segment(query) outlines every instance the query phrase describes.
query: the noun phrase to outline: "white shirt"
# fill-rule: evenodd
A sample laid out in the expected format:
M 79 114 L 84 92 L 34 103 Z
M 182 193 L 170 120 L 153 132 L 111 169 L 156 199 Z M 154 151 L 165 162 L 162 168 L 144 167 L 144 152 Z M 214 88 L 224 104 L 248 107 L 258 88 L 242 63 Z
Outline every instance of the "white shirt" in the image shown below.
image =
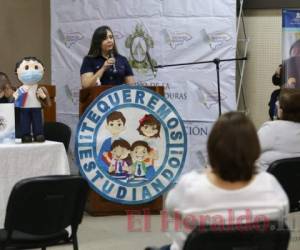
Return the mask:
M 288 198 L 278 182 L 273 176 L 265 172 L 258 173 L 251 182 L 246 186 L 240 189 L 232 190 L 221 189 L 210 182 L 206 174 L 201 174 L 195 171 L 192 171 L 181 178 L 176 186 L 168 194 L 166 200 L 167 218 L 161 218 L 169 224 L 167 232 L 173 241 L 171 246 L 171 250 L 181 250 L 188 233 L 191 231 L 187 229 L 186 223 L 176 221 L 170 216 L 176 209 L 182 217 L 182 220 L 194 218 L 193 226 L 201 224 L 238 224 L 255 222 L 256 216 L 264 216 L 267 220 L 281 219 L 285 218 L 289 210 Z M 178 225 L 182 226 L 178 231 Z
M 258 136 L 260 141 L 261 147 L 261 153 L 260 157 L 257 162 L 258 167 L 263 171 L 264 171 L 268 168 L 270 164 L 276 160 L 280 159 L 296 157 L 300 157 L 300 123 L 282 120 L 271 121 L 265 122 L 262 126 L 258 131 Z
M 41 104 L 38 99 L 36 95 L 37 90 L 38 88 L 38 84 L 33 84 L 35 85 L 29 86 L 28 93 L 27 91 L 28 95 L 24 106 L 24 108 L 41 108 Z

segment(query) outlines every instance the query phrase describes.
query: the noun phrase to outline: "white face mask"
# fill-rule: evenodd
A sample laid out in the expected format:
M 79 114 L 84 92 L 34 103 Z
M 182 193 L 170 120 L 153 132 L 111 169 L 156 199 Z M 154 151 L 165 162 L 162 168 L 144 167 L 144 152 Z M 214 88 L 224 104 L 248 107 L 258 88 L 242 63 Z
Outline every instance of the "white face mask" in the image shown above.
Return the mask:
M 18 77 L 21 82 L 25 84 L 34 84 L 38 82 L 42 79 L 43 75 L 43 72 L 41 70 L 37 70 L 33 69 L 35 70 L 27 70 L 19 73 Z

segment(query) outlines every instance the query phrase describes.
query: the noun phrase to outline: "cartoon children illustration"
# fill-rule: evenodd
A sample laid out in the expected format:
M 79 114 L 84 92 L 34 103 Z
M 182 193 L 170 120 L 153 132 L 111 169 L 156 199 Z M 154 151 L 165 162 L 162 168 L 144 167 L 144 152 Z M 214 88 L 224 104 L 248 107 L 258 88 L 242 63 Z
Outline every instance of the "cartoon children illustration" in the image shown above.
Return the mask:
M 152 173 L 150 177 L 149 174 L 149 168 L 151 167 L 149 163 L 145 162 L 145 160 L 149 157 L 150 149 L 149 145 L 144 141 L 136 141 L 132 144 L 131 149 L 131 156 L 133 163 L 130 167 L 131 169 L 132 178 L 135 180 L 147 180 L 151 178 L 152 178 Z
M 109 174 L 115 178 L 122 179 L 126 179 L 129 175 L 129 166 L 128 162 L 130 157 L 129 155 L 131 150 L 130 144 L 125 140 L 121 139 L 120 140 L 116 140 L 112 143 L 110 152 L 105 152 L 103 156 L 109 164 L 109 166 L 108 170 Z
M 101 146 L 98 156 L 98 158 L 101 167 L 108 172 L 108 164 L 109 164 L 105 159 L 105 157 L 103 157 L 105 152 L 110 152 L 113 141 L 120 139 L 119 135 L 125 130 L 125 126 L 126 120 L 124 116 L 121 112 L 118 111 L 114 111 L 107 116 L 106 121 L 106 128 L 110 133 L 113 136 L 106 138 Z
M 153 115 L 149 114 L 145 114 L 139 121 L 139 126 L 137 129 L 140 135 L 144 136 L 144 140 L 147 142 L 150 147 L 149 160 L 151 165 L 154 165 L 154 161 L 158 159 L 157 140 L 160 135 L 161 124 L 160 123 Z

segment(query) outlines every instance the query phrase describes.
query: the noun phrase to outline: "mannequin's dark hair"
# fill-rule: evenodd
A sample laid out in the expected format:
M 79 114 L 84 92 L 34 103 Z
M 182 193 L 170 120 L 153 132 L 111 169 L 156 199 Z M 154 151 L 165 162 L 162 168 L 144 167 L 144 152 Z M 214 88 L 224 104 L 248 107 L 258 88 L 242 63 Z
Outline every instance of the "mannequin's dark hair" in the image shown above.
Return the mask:
M 40 63 L 43 67 L 45 70 L 45 67 L 41 61 L 35 57 L 33 56 L 27 56 L 29 57 L 25 57 L 21 59 L 21 60 L 16 63 L 15 68 L 15 73 L 17 73 L 17 69 L 19 68 L 21 63 L 24 61 L 36 61 Z

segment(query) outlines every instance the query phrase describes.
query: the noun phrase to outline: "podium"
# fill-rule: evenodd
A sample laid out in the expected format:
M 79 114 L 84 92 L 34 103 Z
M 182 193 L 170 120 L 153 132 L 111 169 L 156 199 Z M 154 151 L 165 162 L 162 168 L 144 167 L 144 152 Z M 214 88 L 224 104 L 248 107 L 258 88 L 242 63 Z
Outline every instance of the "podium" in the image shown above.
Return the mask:
M 163 200 L 161 196 L 150 202 L 138 205 L 126 205 L 112 202 L 104 198 L 90 188 L 88 194 L 86 206 L 86 210 L 90 215 L 95 216 L 121 215 L 125 215 L 128 213 L 132 213 L 141 214 L 145 213 L 149 214 L 159 214 L 162 209 L 163 204 Z M 114 86 L 111 85 L 104 85 L 102 86 L 98 86 L 82 89 L 80 90 L 79 97 L 79 111 L 80 117 L 85 110 L 94 99 L 101 93 Z M 164 87 L 160 86 L 152 86 L 150 87 L 145 87 L 147 88 L 163 96 L 164 96 Z
M 44 120 L 45 122 L 49 122 L 56 121 L 56 103 L 55 99 L 56 95 L 56 87 L 55 85 L 45 84 L 40 84 L 40 86 L 42 86 L 46 88 L 49 94 L 50 99 L 51 103 L 51 105 L 52 106 L 43 108 Z

